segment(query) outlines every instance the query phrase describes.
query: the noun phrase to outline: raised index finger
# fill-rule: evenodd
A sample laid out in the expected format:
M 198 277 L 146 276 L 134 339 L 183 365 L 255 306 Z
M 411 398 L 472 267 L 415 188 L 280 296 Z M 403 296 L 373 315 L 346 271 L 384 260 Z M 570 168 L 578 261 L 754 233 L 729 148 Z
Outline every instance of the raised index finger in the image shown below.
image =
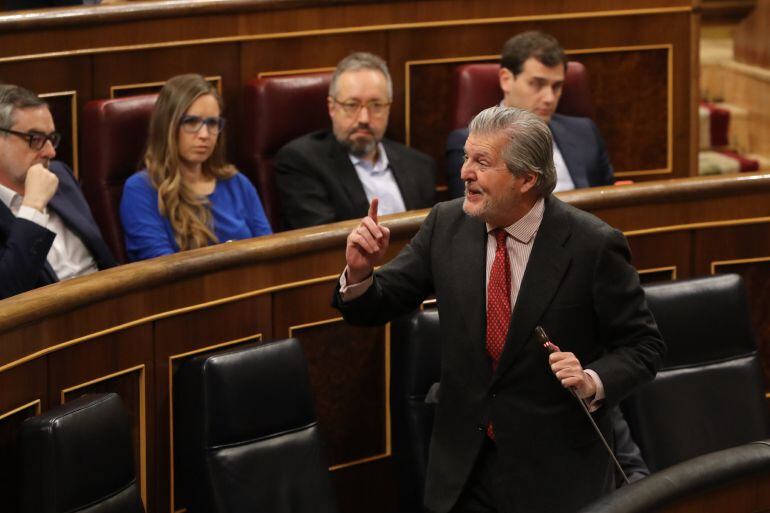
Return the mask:
M 374 197 L 371 202 L 369 209 L 368 215 L 376 224 L 378 221 L 377 214 L 378 208 L 378 201 L 379 201 L 377 197 Z

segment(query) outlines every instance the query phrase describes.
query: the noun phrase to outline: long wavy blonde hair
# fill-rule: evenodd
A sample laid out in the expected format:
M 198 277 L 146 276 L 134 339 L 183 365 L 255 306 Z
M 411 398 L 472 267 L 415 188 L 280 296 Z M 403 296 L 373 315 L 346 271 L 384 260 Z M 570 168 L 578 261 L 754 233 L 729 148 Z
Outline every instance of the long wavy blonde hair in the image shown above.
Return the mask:
M 194 101 L 202 96 L 210 94 L 217 100 L 221 112 L 223 112 L 223 102 L 216 89 L 199 74 L 184 74 L 169 79 L 161 90 L 150 121 L 149 134 L 145 162 L 153 186 L 157 189 L 159 212 L 168 218 L 174 231 L 176 243 L 181 250 L 194 249 L 218 242 L 213 230 L 213 218 L 208 198 L 197 195 L 183 178 L 178 143 L 181 119 Z M 220 131 L 212 156 L 201 165 L 204 176 L 219 179 L 231 178 L 236 172 L 235 168 L 226 162 L 224 134 Z

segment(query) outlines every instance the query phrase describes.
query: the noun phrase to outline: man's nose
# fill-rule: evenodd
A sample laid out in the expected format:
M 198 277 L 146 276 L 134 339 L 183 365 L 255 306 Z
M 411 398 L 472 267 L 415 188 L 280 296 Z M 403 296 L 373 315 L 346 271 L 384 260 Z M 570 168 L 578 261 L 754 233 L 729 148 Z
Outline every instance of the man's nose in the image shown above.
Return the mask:
M 468 160 L 466 160 L 463 164 L 461 168 L 460 175 L 461 180 L 465 181 L 473 178 L 474 174 L 472 170 Z
M 556 94 L 553 88 L 554 87 L 545 87 L 544 90 L 544 101 L 548 102 L 549 104 L 554 103 L 555 103 L 556 99 Z
M 56 151 L 51 141 L 47 139 L 42 150 L 42 157 L 49 159 L 53 159 L 56 155 Z
M 369 109 L 367 105 L 365 104 L 364 104 L 359 111 L 358 115 L 358 119 L 359 123 L 366 124 L 368 124 L 370 119 Z

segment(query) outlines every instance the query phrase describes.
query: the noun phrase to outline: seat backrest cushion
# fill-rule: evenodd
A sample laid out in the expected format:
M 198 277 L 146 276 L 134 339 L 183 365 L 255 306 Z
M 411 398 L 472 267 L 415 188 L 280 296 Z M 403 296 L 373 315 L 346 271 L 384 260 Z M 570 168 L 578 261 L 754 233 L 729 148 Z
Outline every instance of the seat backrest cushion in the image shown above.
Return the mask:
M 668 348 L 663 367 L 653 382 L 642 387 L 624 402 L 623 406 L 633 434 L 651 470 L 655 471 L 696 456 L 770 436 L 766 413 L 763 379 L 750 319 L 746 292 L 740 276 L 732 274 L 663 283 L 645 286 L 648 303 Z
M 665 341 L 668 346 L 663 368 L 708 362 L 748 354 L 756 350 L 756 344 L 750 316 L 746 290 L 740 276 L 736 274 L 726 274 L 694 279 L 659 283 L 645 286 L 647 301 Z
M 427 308 L 402 317 L 392 324 L 394 342 L 391 347 L 391 405 L 394 425 L 393 440 L 399 472 L 399 492 L 402 504 L 409 510 L 421 510 L 428 454 L 434 418 L 435 404 L 425 402 L 426 396 L 433 385 L 441 380 L 441 342 L 438 310 L 434 308 Z
M 499 75 L 500 65 L 496 63 L 475 63 L 461 65 L 456 68 L 454 74 L 451 125 L 450 130 L 466 127 L 477 113 L 486 108 L 499 104 L 503 97 L 499 82 Z M 588 71 L 583 64 L 575 61 L 568 61 L 562 95 L 557 108 L 557 113 L 573 116 L 595 118 L 595 109 L 590 88 L 590 83 Z
M 770 468 L 770 442 L 763 440 L 704 455 L 673 466 L 650 476 L 630 486 L 624 486 L 581 509 L 579 513 L 658 513 L 662 511 L 698 511 L 695 505 L 703 507 L 704 497 L 714 497 L 714 492 L 718 490 L 717 495 L 722 494 L 725 498 L 733 496 L 733 491 L 742 493 L 748 483 L 757 483 L 765 481 Z M 736 506 L 721 507 L 721 510 L 738 511 L 748 511 L 753 508 L 741 509 L 742 500 L 730 502 Z M 720 510 L 719 502 L 711 502 L 706 509 Z
M 22 426 L 22 513 L 61 513 L 75 511 L 86 513 L 109 511 L 116 513 L 139 513 L 144 511 L 135 475 L 128 417 L 118 395 L 113 393 L 84 396 L 47 411 L 43 415 L 26 419 Z
M 189 511 L 226 511 L 230 512 L 269 511 L 277 513 L 336 512 L 327 468 L 322 455 L 320 437 L 311 396 L 307 367 L 301 347 L 295 338 L 268 344 L 251 344 L 226 351 L 194 358 L 184 364 L 175 376 L 174 397 L 175 439 L 177 443 L 177 464 L 184 484 L 182 501 Z
M 242 170 L 257 185 L 264 207 L 273 227 L 280 230 L 280 211 L 279 198 L 275 182 L 273 163 L 276 153 L 287 143 L 299 137 L 331 126 L 326 100 L 332 72 L 262 77 L 252 80 L 246 84 L 244 102 L 244 128 L 241 140 L 241 160 Z
M 158 94 L 150 94 L 114 99 L 89 101 L 85 105 L 82 124 L 83 132 L 88 144 L 83 146 L 80 180 L 84 193 L 105 240 L 116 257 L 122 262 L 127 261 L 119 212 L 119 206 L 125 180 L 143 166 L 142 162 L 148 134 L 150 119 Z

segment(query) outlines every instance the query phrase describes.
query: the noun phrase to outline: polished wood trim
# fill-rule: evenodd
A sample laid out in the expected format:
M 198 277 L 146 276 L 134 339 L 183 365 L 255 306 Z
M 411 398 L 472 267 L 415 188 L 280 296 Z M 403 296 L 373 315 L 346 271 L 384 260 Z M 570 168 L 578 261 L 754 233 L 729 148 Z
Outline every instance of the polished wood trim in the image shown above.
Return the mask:
M 300 74 L 319 73 L 328 72 L 332 72 L 337 68 L 333 67 L 320 67 L 316 68 L 292 69 L 287 70 L 267 71 L 262 71 L 257 74 L 257 78 L 271 77 L 278 76 L 288 76 Z
M 338 275 L 327 276 L 283 284 L 236 295 L 230 296 L 207 302 L 196 304 L 181 308 L 162 312 L 103 330 L 85 335 L 81 337 L 60 343 L 31 354 L 24 358 L 0 366 L 0 373 L 27 362 L 46 355 L 102 336 L 131 328 L 146 323 L 194 311 L 213 307 L 278 291 L 302 287 L 308 285 L 332 280 L 338 278 Z
M 662 169 L 621 171 L 613 173 L 617 177 L 625 178 L 637 176 L 668 175 L 673 173 L 673 150 L 674 106 L 673 44 L 645 44 L 610 47 L 585 48 L 565 50 L 566 55 L 574 55 L 653 50 L 667 50 L 667 158 L 666 167 Z M 499 59 L 499 54 L 487 55 L 408 60 L 404 63 L 405 71 L 404 105 L 405 119 L 405 145 L 411 146 L 411 66 L 434 64 L 489 61 Z M 446 186 L 442 187 L 446 190 Z
M 40 415 L 41 411 L 41 405 L 42 403 L 40 399 L 36 399 L 9 411 L 0 414 L 0 422 L 4 419 L 12 416 L 31 407 L 31 406 L 35 406 L 35 415 Z
M 751 263 L 770 262 L 770 256 L 763 256 L 765 257 L 760 257 L 740 259 L 723 260 L 717 261 L 712 261 L 710 265 L 710 274 L 717 274 L 717 267 L 726 267 L 730 266 L 747 264 Z
M 70 96 L 72 117 L 71 120 L 72 146 L 72 156 L 73 154 L 72 169 L 76 178 L 79 178 L 79 160 L 78 129 L 77 90 L 70 90 L 68 91 L 54 92 L 38 94 L 38 97 L 43 99 Z
M 673 232 L 709 228 L 715 228 L 731 226 L 737 226 L 761 224 L 770 223 L 770 217 L 763 217 L 759 218 L 751 218 L 720 221 L 715 221 L 663 226 L 649 229 L 630 230 L 623 233 L 627 238 L 648 235 Z
M 169 435 L 169 458 L 170 468 L 169 472 L 170 498 L 170 511 L 177 513 L 186 512 L 186 507 L 175 511 L 175 470 L 174 455 L 173 392 L 173 364 L 174 360 L 192 356 L 198 354 L 246 342 L 251 340 L 255 341 L 259 341 L 263 339 L 261 332 L 252 335 L 211 345 L 182 353 L 170 355 L 168 358 L 168 371 Z
M 390 358 L 391 350 L 391 323 L 387 323 L 384 327 L 385 333 L 384 355 L 385 373 L 385 381 L 384 385 L 385 397 L 385 452 L 361 459 L 330 466 L 329 470 L 334 471 L 383 459 L 392 456 L 391 408 L 390 403 L 391 362 Z M 345 322 L 341 316 L 297 325 L 289 326 L 289 337 L 295 337 L 295 331 L 330 324 Z
M 672 280 L 677 280 L 677 268 L 676 264 L 671 266 L 665 266 L 654 268 L 642 269 L 638 269 L 637 272 L 639 275 L 652 274 L 667 271 L 671 271 Z
M 621 186 L 608 186 L 575 190 L 556 194 L 559 198 L 583 210 L 592 211 L 641 205 L 656 204 L 663 205 L 678 201 L 693 201 L 697 199 L 705 199 L 770 191 L 770 173 L 765 171 L 758 172 L 723 175 L 666 179 Z
M 693 11 L 690 6 L 609 11 L 581 12 L 501 17 L 397 23 L 294 31 L 207 38 L 129 45 L 122 45 L 21 55 L 0 58 L 0 63 L 90 55 L 162 48 L 175 48 L 198 45 L 258 41 L 262 40 L 295 38 L 383 31 L 481 25 L 521 22 L 606 18 L 660 14 L 688 13 Z M 3 21 L 0 16 L 0 28 Z
M 114 100 L 116 91 L 123 91 L 133 89 L 139 89 L 151 87 L 162 87 L 165 83 L 165 81 L 158 81 L 156 82 L 152 82 L 128 84 L 123 84 L 110 86 L 109 98 Z M 216 82 L 217 93 L 221 96 L 222 94 L 222 77 L 218 75 L 216 76 L 205 76 L 204 79 L 209 82 Z
M 112 379 L 116 377 L 139 371 L 139 421 L 140 425 L 139 434 L 139 446 L 140 461 L 139 463 L 141 472 L 140 479 L 141 498 L 144 504 L 147 504 L 147 463 L 146 432 L 147 428 L 146 423 L 146 403 L 145 364 L 141 364 L 126 369 L 93 379 L 83 383 L 70 387 L 61 390 L 60 399 L 61 404 L 65 404 L 65 396 L 70 392 Z

